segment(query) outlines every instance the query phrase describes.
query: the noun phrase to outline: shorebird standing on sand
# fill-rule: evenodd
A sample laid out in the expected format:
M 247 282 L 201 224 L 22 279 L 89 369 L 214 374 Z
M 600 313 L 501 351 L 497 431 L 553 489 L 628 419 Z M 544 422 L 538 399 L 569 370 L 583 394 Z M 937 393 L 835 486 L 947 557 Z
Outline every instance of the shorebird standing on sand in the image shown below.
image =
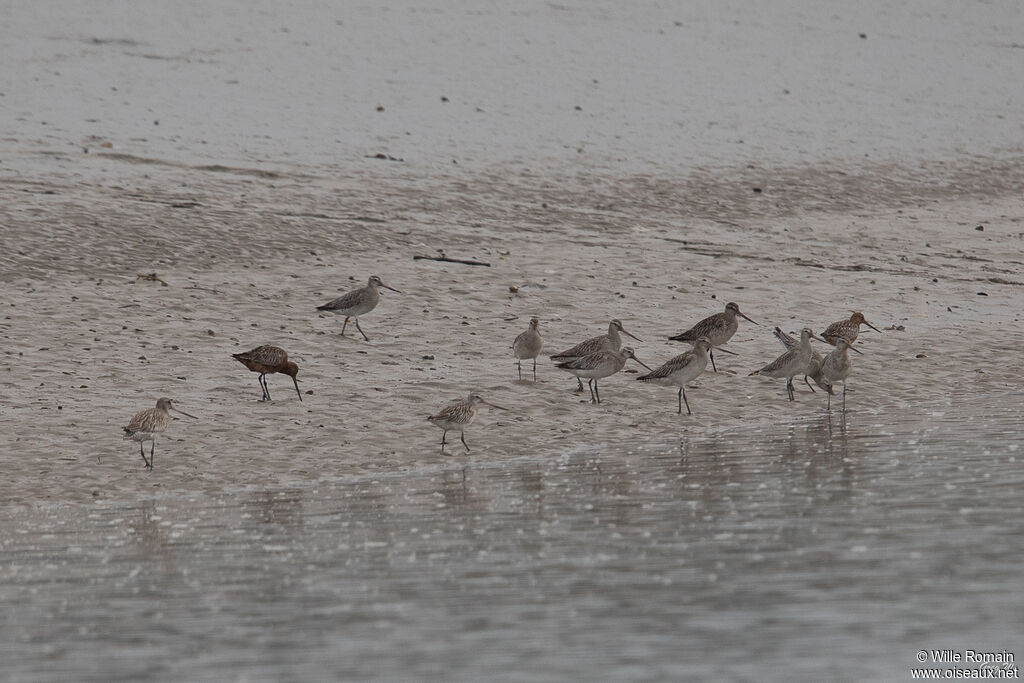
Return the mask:
M 651 382 L 664 385 L 679 387 L 678 397 L 678 413 L 681 414 L 682 406 L 685 401 L 688 415 L 692 415 L 685 392 L 685 385 L 696 378 L 705 370 L 709 360 L 709 350 L 713 347 L 707 336 L 701 336 L 694 343 L 693 349 L 676 356 L 655 370 L 650 373 L 636 378 L 638 381 Z M 732 352 L 718 347 L 718 350 L 733 355 L 739 355 Z
M 470 449 L 464 438 L 464 430 L 476 417 L 479 403 L 501 410 L 507 410 L 506 408 L 487 402 L 477 393 L 471 392 L 467 398 L 453 402 L 434 415 L 427 417 L 427 421 L 444 430 L 441 445 L 442 454 L 446 443 L 446 436 L 448 431 L 458 431 L 462 442 L 468 453 Z
M 620 351 L 622 341 L 619 332 L 623 333 L 637 340 L 642 341 L 624 329 L 622 322 L 616 318 L 610 321 L 607 334 L 588 339 L 563 352 L 550 356 L 551 359 L 561 363 L 570 362 L 601 351 Z M 578 391 L 582 392 L 583 386 L 578 376 Z
M 280 373 L 289 375 L 292 379 L 301 402 L 302 398 L 297 379 L 298 367 L 294 362 L 289 361 L 287 352 L 278 347 L 270 345 L 263 345 L 246 352 L 233 354 L 234 358 L 247 367 L 250 371 L 259 373 L 258 381 L 263 391 L 262 402 L 271 400 L 265 376 L 269 374 Z
M 569 372 L 579 378 L 587 378 L 591 393 L 591 402 L 600 404 L 597 380 L 610 376 L 622 370 L 627 360 L 631 359 L 649 370 L 653 370 L 637 358 L 632 348 L 627 347 L 617 351 L 602 351 L 561 363 L 556 366 Z
M 808 377 L 814 380 L 817 385 L 831 395 L 833 390 L 830 382 L 821 374 L 821 368 L 823 357 L 816 351 L 812 350 L 810 360 L 808 364 L 807 372 L 804 376 L 804 381 L 813 393 L 815 391 L 808 381 Z M 799 347 L 800 341 L 782 331 L 780 327 L 775 327 L 774 334 L 787 350 Z
M 719 347 L 728 342 L 738 329 L 737 315 L 754 324 L 758 324 L 740 311 L 737 303 L 731 302 L 726 305 L 724 312 L 712 315 L 702 320 L 688 330 L 669 338 L 670 340 L 693 343 L 703 336 L 710 340 L 712 349 Z M 713 371 L 717 372 L 712 350 L 710 356 Z
M 810 328 L 803 328 L 799 345 L 794 348 L 788 350 L 772 362 L 760 369 L 751 373 L 751 376 L 759 374 L 774 378 L 787 377 L 786 391 L 790 401 L 795 401 L 792 379 L 797 374 L 807 374 L 812 352 L 810 344 L 811 338 L 823 341 L 816 336 Z
M 155 408 L 148 409 L 135 414 L 127 426 L 123 428 L 124 432 L 123 439 L 137 441 L 140 445 L 140 453 L 148 470 L 153 468 L 156 435 L 164 432 L 170 424 L 172 419 L 169 411 L 174 411 L 194 419 L 199 419 L 174 407 L 172 399 L 160 397 Z M 146 459 L 143 446 L 144 441 L 151 441 L 151 448 L 150 459 Z
M 357 329 L 366 341 L 370 341 L 359 325 L 357 317 L 373 310 L 377 305 L 380 297 L 379 292 L 380 287 L 400 293 L 400 290 L 395 289 L 383 283 L 380 277 L 374 275 L 369 278 L 367 286 L 345 294 L 324 305 L 317 307 L 317 310 L 345 316 L 345 320 L 341 334 L 343 337 L 349 318 L 354 318 Z
M 841 337 L 836 344 L 836 348 L 824 358 L 821 368 L 822 375 L 832 383 L 840 381 L 843 383 L 843 412 L 845 413 L 846 380 L 852 369 L 847 351 L 851 350 L 857 353 L 862 353 Z M 827 409 L 830 410 L 831 392 L 829 393 L 828 405 Z
M 514 354 L 517 359 L 518 378 L 521 380 L 521 364 L 522 360 L 533 359 L 533 378 L 536 383 L 536 359 L 540 354 L 543 345 L 543 341 L 539 332 L 539 318 L 532 317 L 527 330 L 516 337 L 512 346 Z
M 877 332 L 882 333 L 867 321 L 861 312 L 854 312 L 848 320 L 843 320 L 832 323 L 821 335 L 826 342 L 834 346 L 839 339 L 844 339 L 851 344 L 855 342 L 859 334 L 861 324 L 866 325 Z

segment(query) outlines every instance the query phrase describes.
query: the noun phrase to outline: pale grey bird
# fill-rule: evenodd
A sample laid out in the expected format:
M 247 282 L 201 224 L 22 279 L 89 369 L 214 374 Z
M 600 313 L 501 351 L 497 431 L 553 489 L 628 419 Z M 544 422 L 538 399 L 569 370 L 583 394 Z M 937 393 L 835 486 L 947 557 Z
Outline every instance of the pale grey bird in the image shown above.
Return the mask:
M 836 344 L 836 348 L 823 359 L 821 370 L 823 376 L 832 383 L 841 381 L 843 385 L 843 411 L 846 411 L 845 401 L 846 393 L 846 380 L 852 370 L 852 366 L 847 352 L 851 350 L 860 354 L 859 350 L 853 347 L 846 339 L 840 338 Z M 830 411 L 831 391 L 828 401 L 828 408 Z
M 707 336 L 701 336 L 694 343 L 693 349 L 674 357 L 655 370 L 647 374 L 636 378 L 638 381 L 651 382 L 664 385 L 679 387 L 678 398 L 678 413 L 681 414 L 682 404 L 686 403 L 688 415 L 692 415 L 685 392 L 685 385 L 695 379 L 705 370 L 709 360 L 709 349 L 714 348 Z M 718 347 L 718 350 L 731 355 L 739 355 L 732 352 Z
M 359 325 L 358 317 L 373 310 L 377 306 L 380 296 L 379 291 L 381 287 L 400 293 L 400 291 L 383 283 L 379 276 L 374 275 L 369 278 L 367 286 L 345 294 L 317 308 L 317 310 L 344 316 L 345 318 L 341 335 L 344 336 L 346 326 L 350 318 L 354 318 L 357 329 L 367 342 L 369 340 Z
M 816 336 L 810 328 L 804 328 L 801 332 L 801 340 L 799 346 L 788 350 L 772 362 L 760 369 L 749 374 L 752 375 L 762 375 L 775 378 L 787 377 L 786 387 L 788 396 L 791 401 L 795 400 L 792 382 L 793 375 L 806 374 L 810 361 L 812 350 L 810 344 L 811 339 L 823 340 Z
M 160 398 L 155 408 L 147 409 L 135 414 L 127 426 L 123 428 L 124 434 L 123 439 L 137 441 L 140 445 L 140 453 L 147 469 L 153 469 L 156 435 L 164 432 L 170 425 L 172 418 L 169 411 L 174 411 L 194 419 L 199 419 L 174 407 L 172 399 L 168 398 Z M 150 460 L 146 458 L 143 446 L 144 441 L 151 441 L 151 449 Z
M 617 351 L 601 351 L 561 363 L 556 366 L 569 372 L 579 378 L 587 378 L 591 393 L 591 402 L 600 404 L 597 380 L 610 376 L 622 370 L 627 360 L 631 359 L 649 370 L 653 370 L 637 358 L 632 348 L 627 347 Z
M 462 442 L 468 453 L 470 449 L 464 438 L 464 429 L 474 421 L 478 411 L 478 405 L 483 404 L 501 410 L 508 410 L 485 400 L 477 393 L 471 392 L 466 399 L 461 399 L 450 404 L 434 415 L 428 416 L 427 420 L 436 426 L 444 430 L 441 445 L 442 454 L 446 443 L 446 436 L 448 431 L 458 431 Z
M 540 353 L 543 346 L 543 340 L 539 331 L 539 318 L 533 317 L 530 321 L 528 329 L 517 336 L 514 341 L 512 347 L 514 354 L 517 359 L 518 378 L 521 380 L 521 364 L 522 360 L 533 359 L 533 378 L 536 383 L 536 360 Z
M 702 336 L 707 336 L 712 345 L 712 350 L 728 342 L 738 329 L 737 315 L 754 324 L 758 324 L 740 311 L 738 305 L 730 301 L 726 306 L 724 312 L 712 315 L 702 320 L 688 330 L 669 338 L 671 340 L 692 343 Z M 718 372 L 714 362 L 713 350 L 709 355 L 714 372 Z
M 550 356 L 550 359 L 563 363 L 578 359 L 588 355 L 602 351 L 619 351 L 622 341 L 619 333 L 621 332 L 638 341 L 642 341 L 629 332 L 625 330 L 621 321 L 617 319 L 610 320 L 607 334 L 588 339 L 563 352 Z M 583 390 L 582 382 L 578 379 L 578 392 Z
M 808 366 L 808 372 L 804 376 L 804 381 L 813 393 L 815 391 L 808 381 L 808 377 L 814 380 L 817 385 L 831 395 L 833 390 L 830 382 L 824 378 L 821 372 L 822 356 L 816 351 L 812 350 L 811 357 Z M 780 327 L 775 327 L 774 332 L 775 335 L 787 350 L 796 348 L 801 344 L 799 340 L 782 331 Z

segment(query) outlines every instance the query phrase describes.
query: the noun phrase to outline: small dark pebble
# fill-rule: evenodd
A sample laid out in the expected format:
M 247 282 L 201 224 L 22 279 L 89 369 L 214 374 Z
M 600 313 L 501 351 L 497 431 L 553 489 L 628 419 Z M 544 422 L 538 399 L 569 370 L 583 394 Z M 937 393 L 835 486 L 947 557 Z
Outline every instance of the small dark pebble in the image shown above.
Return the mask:
M 446 96 L 441 96 L 441 102 L 447 103 L 448 101 L 449 103 L 449 98 Z
M 711 297 L 712 299 L 716 299 L 717 298 L 715 294 L 712 294 Z
M 917 358 L 923 358 L 927 357 L 925 353 L 920 353 L 915 356 Z
M 577 105 L 573 107 L 576 111 L 580 111 L 582 110 L 581 106 Z
M 985 292 L 978 292 L 977 295 L 980 296 L 986 296 L 987 298 L 988 294 Z
M 859 36 L 861 39 L 865 39 L 867 38 L 867 34 L 865 33 L 860 33 Z
M 385 110 L 384 106 L 383 105 L 379 105 L 376 107 L 376 111 L 381 112 Z
M 937 283 L 938 282 L 938 278 L 933 278 L 932 281 L 933 283 Z
M 762 188 L 758 187 L 753 187 L 752 189 L 754 193 L 762 193 Z
M 424 355 L 423 354 L 422 359 L 427 360 L 432 360 L 436 359 L 434 355 L 431 355 L 427 354 L 429 355 Z
M 979 225 L 974 229 L 977 231 L 984 231 L 984 227 L 983 225 Z

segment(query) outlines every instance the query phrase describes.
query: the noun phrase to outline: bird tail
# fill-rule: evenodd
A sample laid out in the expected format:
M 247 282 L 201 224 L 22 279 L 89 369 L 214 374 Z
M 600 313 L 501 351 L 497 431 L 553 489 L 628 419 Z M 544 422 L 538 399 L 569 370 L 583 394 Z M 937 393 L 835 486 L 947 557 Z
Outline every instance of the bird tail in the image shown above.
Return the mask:
M 315 310 L 324 311 L 329 310 L 329 304 L 323 304 L 325 305 L 318 306 Z
M 669 337 L 669 340 L 673 341 L 688 342 L 693 340 L 685 333 L 681 333 L 674 336 Z
M 752 376 L 760 374 L 760 372 L 762 371 L 758 370 L 748 374 L 748 376 Z

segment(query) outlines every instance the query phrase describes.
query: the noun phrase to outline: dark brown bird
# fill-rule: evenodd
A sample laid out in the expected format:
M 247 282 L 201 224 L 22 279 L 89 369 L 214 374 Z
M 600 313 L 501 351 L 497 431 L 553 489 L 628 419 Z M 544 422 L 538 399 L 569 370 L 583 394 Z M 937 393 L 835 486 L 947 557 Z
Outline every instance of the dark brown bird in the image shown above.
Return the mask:
M 267 401 L 271 400 L 265 377 L 267 374 L 282 373 L 292 377 L 300 402 L 302 398 L 297 379 L 298 367 L 294 362 L 289 361 L 287 352 L 278 347 L 270 345 L 262 345 L 244 353 L 232 354 L 234 358 L 247 367 L 250 371 L 260 373 L 258 378 L 263 394 L 261 400 Z

